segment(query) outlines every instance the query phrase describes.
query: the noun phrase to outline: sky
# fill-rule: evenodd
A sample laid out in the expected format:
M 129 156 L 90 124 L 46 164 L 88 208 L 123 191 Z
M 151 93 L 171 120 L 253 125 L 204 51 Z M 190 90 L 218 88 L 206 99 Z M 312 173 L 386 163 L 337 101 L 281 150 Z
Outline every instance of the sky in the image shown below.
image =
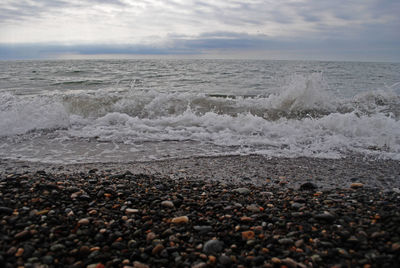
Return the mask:
M 246 0 L 109 0 L 2 0 L 0 7 L 0 59 L 48 59 L 81 58 L 235 58 L 243 59 L 324 60 L 382 61 L 400 62 L 400 0 Z

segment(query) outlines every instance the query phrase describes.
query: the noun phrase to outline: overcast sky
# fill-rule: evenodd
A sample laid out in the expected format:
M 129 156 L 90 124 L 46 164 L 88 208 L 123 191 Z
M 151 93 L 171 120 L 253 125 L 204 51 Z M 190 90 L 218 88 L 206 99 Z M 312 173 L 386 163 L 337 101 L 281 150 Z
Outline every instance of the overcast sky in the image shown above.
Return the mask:
M 154 57 L 290 59 L 388 61 L 400 62 L 400 0 L 249 0 L 245 1 L 231 0 L 47 0 L 2 0 L 0 7 L 0 59 L 49 58 Z

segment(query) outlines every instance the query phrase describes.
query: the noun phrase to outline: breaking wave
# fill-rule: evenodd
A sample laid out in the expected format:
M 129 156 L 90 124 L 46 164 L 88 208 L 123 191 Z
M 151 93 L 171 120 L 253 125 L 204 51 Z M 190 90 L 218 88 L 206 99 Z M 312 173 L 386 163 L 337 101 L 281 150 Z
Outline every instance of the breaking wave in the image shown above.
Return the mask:
M 29 96 L 18 96 L 4 92 L 0 96 L 0 136 L 6 141 L 29 134 L 33 132 L 42 137 L 51 133 L 52 138 L 63 140 L 89 140 L 98 142 L 117 143 L 133 146 L 150 142 L 193 142 L 215 146 L 218 152 L 224 152 L 224 148 L 229 148 L 229 153 L 248 154 L 253 153 L 287 157 L 304 156 L 337 158 L 350 153 L 360 153 L 385 158 L 400 159 L 400 125 L 399 118 L 400 96 L 392 89 L 364 92 L 346 99 L 328 87 L 320 72 L 310 75 L 293 75 L 286 85 L 265 95 L 229 95 L 189 92 L 145 90 L 132 89 L 125 91 L 102 90 Z

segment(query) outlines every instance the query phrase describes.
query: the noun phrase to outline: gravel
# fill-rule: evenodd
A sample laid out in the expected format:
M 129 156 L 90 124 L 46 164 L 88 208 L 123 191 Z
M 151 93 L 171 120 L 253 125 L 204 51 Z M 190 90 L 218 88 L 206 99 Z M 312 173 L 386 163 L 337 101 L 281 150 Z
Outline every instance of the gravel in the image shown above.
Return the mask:
M 1 163 L 0 184 L 0 263 L 5 267 L 250 267 L 396 267 L 400 261 L 400 215 L 399 166 L 397 161 L 362 161 L 356 158 L 340 160 L 300 159 L 269 159 L 257 156 L 241 157 L 203 158 L 147 163 L 115 164 L 90 164 L 65 166 L 7 161 Z

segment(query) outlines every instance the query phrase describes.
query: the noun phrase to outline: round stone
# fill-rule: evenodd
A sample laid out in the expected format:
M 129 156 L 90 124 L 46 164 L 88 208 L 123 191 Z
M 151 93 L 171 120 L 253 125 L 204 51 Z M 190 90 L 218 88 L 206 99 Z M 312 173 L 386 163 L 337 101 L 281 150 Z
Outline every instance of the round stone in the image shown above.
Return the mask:
M 216 254 L 222 251 L 223 249 L 223 242 L 222 242 L 218 240 L 210 240 L 206 242 L 203 247 L 203 252 L 207 254 Z

